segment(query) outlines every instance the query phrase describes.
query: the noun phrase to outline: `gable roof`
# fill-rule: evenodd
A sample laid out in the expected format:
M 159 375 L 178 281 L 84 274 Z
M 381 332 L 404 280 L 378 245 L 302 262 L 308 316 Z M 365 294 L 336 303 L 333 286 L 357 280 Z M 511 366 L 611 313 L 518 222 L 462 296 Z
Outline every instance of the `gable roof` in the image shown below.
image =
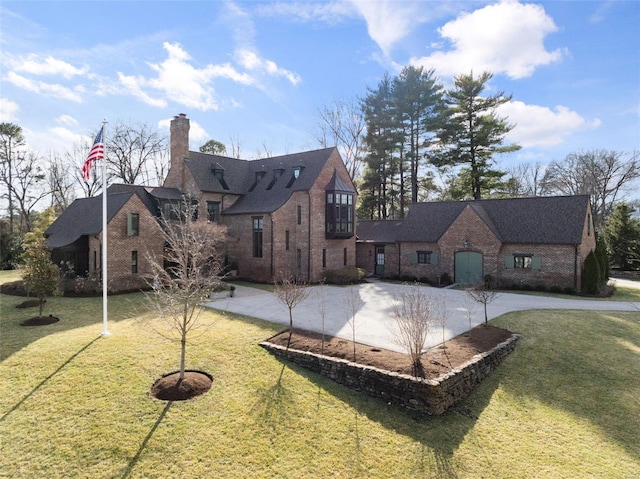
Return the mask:
M 102 230 L 102 195 L 93 197 L 77 199 L 64 211 L 44 233 L 47 240 L 47 245 L 52 248 L 59 248 L 69 245 L 83 236 L 98 235 Z M 148 210 L 156 217 L 159 213 L 156 198 L 174 198 L 177 193 L 181 197 L 177 189 L 148 187 L 133 185 L 115 184 L 108 187 L 107 220 L 108 224 L 125 204 L 130 200 L 132 196 L 137 195 Z
M 397 240 L 398 232 L 403 224 L 403 220 L 374 220 L 364 221 L 358 220 L 356 228 L 356 233 L 357 239 L 363 242 L 374 243 L 392 243 Z
M 311 189 L 335 148 L 326 148 L 317 150 L 248 161 L 190 152 L 190 156 L 186 163 L 201 191 L 243 195 L 232 206 L 221 213 L 225 215 L 263 213 L 270 213 L 282 206 L 295 191 L 306 191 Z M 215 163 L 224 169 L 224 178 L 228 187 L 226 191 L 211 170 Z M 299 175 L 296 179 L 293 172 L 299 168 Z M 263 177 L 256 182 L 259 173 L 263 173 Z
M 396 241 L 413 242 L 437 242 L 467 206 L 471 207 L 498 238 L 504 243 L 543 244 L 579 244 L 582 240 L 583 229 L 589 203 L 588 195 L 576 196 L 538 197 L 419 203 L 412 205 L 407 216 L 395 234 Z M 362 231 L 358 229 L 357 234 L 360 241 L 369 241 L 373 232 L 366 227 Z

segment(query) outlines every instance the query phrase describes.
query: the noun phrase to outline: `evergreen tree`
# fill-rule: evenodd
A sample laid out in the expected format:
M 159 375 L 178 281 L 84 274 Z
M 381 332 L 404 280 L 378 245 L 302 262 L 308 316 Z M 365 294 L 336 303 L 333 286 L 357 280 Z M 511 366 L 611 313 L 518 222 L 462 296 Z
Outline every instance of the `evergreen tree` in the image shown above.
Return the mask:
M 633 209 L 625 203 L 620 203 L 615 208 L 609 218 L 605 230 L 606 240 L 611 266 L 624 270 L 635 270 L 640 269 L 640 221 L 632 217 Z
M 582 292 L 585 294 L 593 295 L 598 293 L 601 280 L 601 276 L 599 264 L 594 251 L 591 251 L 585 259 L 582 274 Z
M 473 74 L 456 76 L 455 87 L 448 91 L 445 98 L 449 106 L 446 111 L 446 119 L 439 133 L 441 148 L 440 154 L 431 161 L 437 166 L 469 165 L 471 172 L 471 194 L 474 199 L 481 199 L 482 195 L 483 179 L 491 169 L 493 154 L 516 151 L 521 147 L 517 144 L 503 145 L 504 137 L 514 127 L 496 114 L 496 108 L 512 99 L 511 95 L 507 96 L 502 92 L 486 97 L 481 96 L 492 74 L 485 72 L 478 78 L 474 78 Z

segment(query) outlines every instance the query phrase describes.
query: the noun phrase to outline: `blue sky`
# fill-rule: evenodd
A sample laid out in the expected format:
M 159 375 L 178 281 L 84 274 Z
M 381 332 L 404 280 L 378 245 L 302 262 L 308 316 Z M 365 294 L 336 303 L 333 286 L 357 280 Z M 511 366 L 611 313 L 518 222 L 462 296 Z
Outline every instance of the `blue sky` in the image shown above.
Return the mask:
M 316 2 L 100 1 L 57 2 L 3 1 L 0 7 L 0 45 L 1 49 L 0 120 L 22 125 L 29 146 L 39 151 L 70 152 L 74 143 L 99 129 L 103 117 L 114 122 L 147 123 L 167 132 L 169 118 L 185 112 L 192 121 L 192 150 L 212 138 L 229 145 L 232 138 L 240 141 L 243 157 L 252 158 L 266 147 L 273 155 L 316 148 L 317 109 L 338 100 L 365 96 L 367 87 L 375 87 L 386 71 L 393 76 L 409 63 L 434 69 L 445 86 L 458 74 L 488 70 L 494 73 L 489 91 L 503 91 L 514 96 L 501 112 L 517 125 L 508 137 L 524 148 L 499 160 L 503 167 L 519 162 L 560 160 L 570 152 L 599 148 L 630 152 L 640 147 L 640 1 L 453 2 L 360 0 Z

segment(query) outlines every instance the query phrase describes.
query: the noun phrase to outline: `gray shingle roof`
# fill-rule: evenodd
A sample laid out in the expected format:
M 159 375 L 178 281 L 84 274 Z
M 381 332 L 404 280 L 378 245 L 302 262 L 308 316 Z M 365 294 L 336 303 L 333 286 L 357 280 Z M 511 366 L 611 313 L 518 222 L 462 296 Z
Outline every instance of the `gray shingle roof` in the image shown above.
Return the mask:
M 335 147 L 280 156 L 248 161 L 194 152 L 190 152 L 186 164 L 201 191 L 242 195 L 236 203 L 222 213 L 223 215 L 265 213 L 273 212 L 285 203 L 293 192 L 310 190 Z M 224 169 L 224 179 L 229 189 L 225 190 L 212 171 L 212 168 Z M 257 172 L 264 172 L 263 178 L 254 185 Z M 298 179 L 294 179 L 294 170 L 298 167 L 302 167 Z M 274 182 L 274 170 L 280 170 L 281 176 Z
M 47 245 L 52 248 L 61 248 L 74 242 L 82 236 L 89 235 L 98 235 L 102 230 L 102 194 L 96 197 L 77 199 L 69 206 L 44 233 L 47 238 Z M 115 184 L 108 187 L 107 218 L 108 223 L 129 200 L 133 195 L 137 195 L 152 214 L 158 215 L 158 207 L 154 197 L 160 198 L 173 197 L 179 191 L 172 188 L 158 188 L 133 185 Z
M 403 220 L 378 220 L 364 221 L 358 220 L 356 228 L 357 239 L 363 242 L 376 243 L 392 243 L 397 241 L 398 233 L 403 224 Z
M 396 230 L 395 241 L 416 242 L 437 242 L 465 208 L 469 205 L 503 243 L 544 244 L 580 244 L 589 200 L 587 195 L 573 196 L 517 198 L 468 201 L 421 203 L 412 205 L 408 214 L 400 227 L 394 222 Z M 369 225 L 361 229 L 360 224 L 368 222 L 359 222 L 357 232 L 359 241 L 375 241 L 376 233 Z M 388 226 L 393 232 L 394 226 Z

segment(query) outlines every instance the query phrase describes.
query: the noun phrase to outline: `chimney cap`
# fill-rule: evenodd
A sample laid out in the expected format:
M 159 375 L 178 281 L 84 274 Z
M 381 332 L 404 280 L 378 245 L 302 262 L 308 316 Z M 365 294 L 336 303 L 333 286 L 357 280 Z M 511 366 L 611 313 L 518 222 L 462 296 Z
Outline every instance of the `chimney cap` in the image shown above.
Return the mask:
M 176 119 L 181 118 L 186 118 L 187 116 L 186 114 L 182 113 L 181 113 L 176 116 L 175 117 Z

